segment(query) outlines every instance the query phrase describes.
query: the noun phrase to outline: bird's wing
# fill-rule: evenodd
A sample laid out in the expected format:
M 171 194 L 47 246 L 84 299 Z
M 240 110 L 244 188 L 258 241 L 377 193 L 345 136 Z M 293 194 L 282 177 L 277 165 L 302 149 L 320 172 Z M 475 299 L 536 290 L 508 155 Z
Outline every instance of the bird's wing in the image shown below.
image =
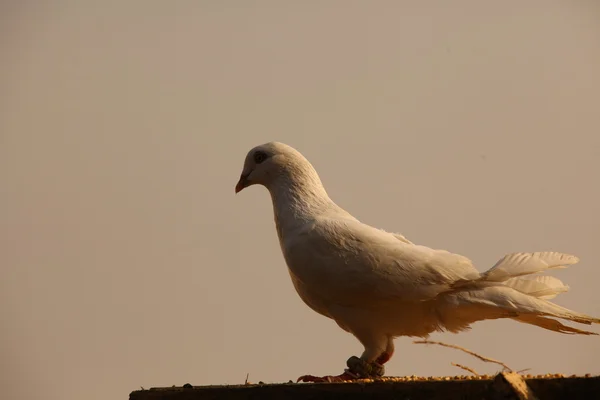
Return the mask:
M 449 290 L 454 282 L 464 280 L 477 279 L 479 275 L 468 258 L 442 250 L 437 250 L 399 240 L 398 236 L 351 219 L 321 218 L 305 230 L 299 233 L 283 247 L 288 263 L 298 273 L 297 277 L 317 293 L 339 303 L 351 304 L 357 301 L 367 302 L 388 301 L 421 301 L 433 298 L 442 292 Z

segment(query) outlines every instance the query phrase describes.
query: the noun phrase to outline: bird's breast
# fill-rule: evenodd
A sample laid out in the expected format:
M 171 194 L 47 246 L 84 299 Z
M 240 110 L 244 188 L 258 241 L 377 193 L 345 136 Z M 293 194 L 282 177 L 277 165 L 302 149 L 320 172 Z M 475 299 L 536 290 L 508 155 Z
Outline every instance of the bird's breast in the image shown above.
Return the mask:
M 317 293 L 304 283 L 294 274 L 292 270 L 288 268 L 289 273 L 293 284 L 296 291 L 305 304 L 309 306 L 311 309 L 320 314 L 332 318 L 328 310 L 328 304 L 327 300 L 322 297 L 319 293 Z

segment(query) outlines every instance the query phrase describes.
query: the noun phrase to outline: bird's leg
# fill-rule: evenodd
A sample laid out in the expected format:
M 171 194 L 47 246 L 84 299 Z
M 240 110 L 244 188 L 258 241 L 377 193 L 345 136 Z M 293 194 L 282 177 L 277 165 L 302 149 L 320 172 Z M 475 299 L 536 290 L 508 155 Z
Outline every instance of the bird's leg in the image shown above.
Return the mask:
M 394 343 L 392 337 L 383 337 L 374 342 L 365 341 L 365 351 L 360 358 L 355 356 L 350 357 L 347 361 L 347 368 L 342 374 L 335 376 L 328 376 L 318 377 L 310 375 L 305 375 L 297 379 L 298 382 L 338 382 L 349 381 L 368 378 L 379 378 L 383 376 L 385 372 L 384 364 L 389 361 L 394 353 Z M 384 340 L 388 343 L 382 346 L 382 340 Z
M 377 363 L 381 365 L 385 364 L 387 362 L 391 359 L 392 355 L 386 351 L 387 352 L 383 352 L 376 360 Z
M 348 368 L 342 374 L 335 376 L 326 376 L 320 377 L 309 375 L 305 375 L 298 378 L 297 382 L 341 382 L 369 378 L 377 378 L 384 375 L 385 370 L 382 364 L 376 361 L 369 363 L 356 356 L 353 356 L 347 360 L 347 364 Z M 388 357 L 384 362 L 390 359 Z

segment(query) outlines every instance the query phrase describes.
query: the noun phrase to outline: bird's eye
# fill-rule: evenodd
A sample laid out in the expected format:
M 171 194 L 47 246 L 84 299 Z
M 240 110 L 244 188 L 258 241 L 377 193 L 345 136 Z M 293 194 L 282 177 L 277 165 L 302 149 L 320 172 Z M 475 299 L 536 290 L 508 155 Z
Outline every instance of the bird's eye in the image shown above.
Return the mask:
M 266 153 L 259 151 L 254 154 L 254 159 L 255 163 L 259 164 L 266 160 L 267 158 L 267 157 Z

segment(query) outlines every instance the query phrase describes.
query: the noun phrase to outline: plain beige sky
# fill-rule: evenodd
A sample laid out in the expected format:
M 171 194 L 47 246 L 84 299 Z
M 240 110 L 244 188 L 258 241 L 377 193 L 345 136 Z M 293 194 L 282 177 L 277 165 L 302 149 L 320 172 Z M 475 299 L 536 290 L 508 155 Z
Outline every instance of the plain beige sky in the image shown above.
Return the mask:
M 507 252 L 553 250 L 577 254 L 582 263 L 555 274 L 572 287 L 557 303 L 600 317 L 600 215 L 600 159 L 600 7 L 597 1 L 560 2 L 556 1 L 361 1 L 298 2 L 282 1 L 182 1 L 62 1 L 3 4 L 0 16 L 0 177 L 1 181 L 0 380 L 4 395 L 12 399 L 122 399 L 138 387 L 242 383 L 249 372 L 251 381 L 279 382 L 307 374 L 340 373 L 348 356 L 361 354 L 361 344 L 335 324 L 307 308 L 294 291 L 279 250 L 267 191 L 256 186 L 235 196 L 233 190 L 248 149 L 269 140 L 283 141 L 301 150 L 316 166 L 332 198 L 364 222 L 404 234 L 413 241 L 467 255 L 483 271 Z M 476 323 L 471 332 L 459 335 L 437 334 L 431 338 L 461 345 L 533 373 L 600 373 L 600 338 L 562 335 L 510 321 Z M 399 338 L 388 375 L 462 374 L 450 362 L 464 363 L 482 372 L 495 373 L 495 367 L 447 349 L 411 344 L 411 339 Z

